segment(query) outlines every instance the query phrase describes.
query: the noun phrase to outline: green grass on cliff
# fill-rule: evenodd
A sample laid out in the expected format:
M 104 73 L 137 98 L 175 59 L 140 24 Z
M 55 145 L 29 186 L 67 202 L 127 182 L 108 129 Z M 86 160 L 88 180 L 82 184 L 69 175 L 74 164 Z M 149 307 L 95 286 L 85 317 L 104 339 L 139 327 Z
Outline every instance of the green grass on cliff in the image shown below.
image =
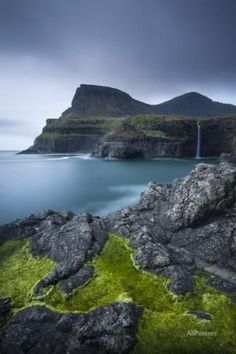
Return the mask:
M 89 311 L 99 306 L 111 304 L 117 301 L 133 301 L 139 304 L 144 308 L 144 312 L 138 324 L 137 335 L 137 343 L 132 353 L 137 354 L 172 353 L 236 353 L 236 339 L 235 335 L 236 321 L 236 306 L 232 304 L 227 296 L 205 285 L 204 278 L 197 277 L 196 288 L 194 294 L 188 294 L 184 296 L 176 296 L 167 290 L 166 286 L 169 281 L 167 278 L 139 270 L 134 265 L 132 258 L 132 251 L 127 240 L 111 234 L 101 255 L 95 257 L 92 262 L 95 268 L 96 275 L 88 283 L 74 291 L 72 295 L 67 297 L 63 295 L 57 286 L 52 286 L 42 299 L 32 299 L 30 295 L 34 283 L 52 269 L 53 263 L 46 259 L 33 258 L 28 251 L 28 241 L 10 241 L 0 247 L 1 269 L 1 289 L 0 296 L 12 296 L 14 300 L 14 306 L 29 306 L 35 303 L 42 303 L 58 311 Z M 210 313 L 212 317 L 211 321 L 202 320 L 185 313 L 189 308 Z
M 141 125 L 145 124 L 144 125 L 156 123 L 166 122 L 177 121 L 181 120 L 182 121 L 196 120 L 196 118 L 184 116 L 176 115 L 165 115 L 149 114 L 145 114 L 143 115 L 139 115 L 131 117 L 130 117 L 126 120 L 133 124 Z
M 55 133 L 49 132 L 43 132 L 40 136 L 41 139 L 52 140 L 62 140 L 78 138 L 83 137 L 96 137 L 96 135 L 94 134 L 82 133 L 63 133 L 53 132 Z
M 149 137 L 165 138 L 166 137 L 166 133 L 160 130 L 157 130 L 145 129 L 144 132 L 145 135 Z

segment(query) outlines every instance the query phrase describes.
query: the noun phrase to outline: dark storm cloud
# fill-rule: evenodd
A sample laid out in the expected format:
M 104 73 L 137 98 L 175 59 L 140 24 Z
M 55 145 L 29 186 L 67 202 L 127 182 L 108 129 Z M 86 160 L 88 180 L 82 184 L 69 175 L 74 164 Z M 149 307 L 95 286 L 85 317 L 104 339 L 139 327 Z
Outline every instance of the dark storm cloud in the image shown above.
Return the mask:
M 38 94 L 42 96 L 40 103 L 45 109 L 40 113 L 36 98 L 31 99 L 31 113 L 20 114 L 28 119 L 36 111 L 39 116 L 46 113 L 46 109 L 52 107 L 48 113 L 57 116 L 68 106 L 75 88 L 82 82 L 109 85 L 123 89 L 140 99 L 155 103 L 189 90 L 196 90 L 222 101 L 228 101 L 236 104 L 236 47 L 235 43 L 236 33 L 235 19 L 236 15 L 236 0 L 55 0 L 0 0 L 0 74 L 2 78 L 2 93 L 6 87 L 14 91 L 14 80 L 18 81 L 17 88 L 25 82 Z M 46 98 L 51 96 L 55 88 L 61 86 L 57 94 L 65 98 L 49 103 Z M 19 101 L 28 104 L 26 94 L 15 88 L 15 96 L 20 97 Z M 10 116 L 16 112 L 8 111 L 8 104 L 0 114 Z M 45 95 L 43 99 L 42 89 Z M 9 84 L 9 74 L 11 79 Z
M 92 55 L 88 60 L 88 68 L 98 61 L 103 72 L 103 64 L 111 70 L 115 69 L 119 75 L 131 71 L 136 75 L 140 75 L 152 80 L 166 80 L 170 82 L 174 79 L 182 80 L 207 79 L 230 81 L 236 80 L 236 47 L 235 43 L 236 33 L 235 19 L 236 15 L 236 0 L 99 0 L 41 0 L 37 1 L 27 0 L 1 0 L 0 9 L 0 42 L 1 50 L 15 54 L 20 53 L 43 56 L 59 65 L 64 65 L 76 72 L 80 67 L 85 70 L 86 55 Z

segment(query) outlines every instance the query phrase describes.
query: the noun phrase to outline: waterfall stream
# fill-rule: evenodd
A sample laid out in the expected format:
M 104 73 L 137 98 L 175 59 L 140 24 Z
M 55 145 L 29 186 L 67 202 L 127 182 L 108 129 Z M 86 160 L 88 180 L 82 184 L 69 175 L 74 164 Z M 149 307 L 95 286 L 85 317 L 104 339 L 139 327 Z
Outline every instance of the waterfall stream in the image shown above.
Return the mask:
M 201 157 L 200 158 L 201 148 L 201 127 L 198 121 L 197 126 L 198 130 L 197 139 L 197 146 L 196 155 L 196 159 L 200 159 Z

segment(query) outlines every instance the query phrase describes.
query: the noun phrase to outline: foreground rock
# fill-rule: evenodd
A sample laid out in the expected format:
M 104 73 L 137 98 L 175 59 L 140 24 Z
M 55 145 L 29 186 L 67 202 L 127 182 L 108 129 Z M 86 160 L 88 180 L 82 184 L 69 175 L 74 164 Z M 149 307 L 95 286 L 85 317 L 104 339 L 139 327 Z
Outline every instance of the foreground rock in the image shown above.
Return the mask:
M 218 166 L 202 164 L 197 165 L 195 169 L 187 176 L 179 179 L 171 185 L 163 186 L 156 183 L 150 183 L 137 205 L 133 207 L 124 209 L 110 215 L 106 219 L 107 227 L 124 236 L 129 237 L 135 254 L 134 258 L 138 266 L 153 273 L 167 275 L 173 280 L 169 286 L 171 290 L 178 294 L 182 294 L 193 290 L 194 284 L 193 275 L 199 272 L 199 264 L 213 264 L 224 268 L 227 281 L 227 268 L 230 275 L 229 279 L 233 281 L 231 274 L 236 272 L 236 211 L 235 207 L 236 193 L 236 166 L 224 163 Z M 218 282 L 212 282 L 213 287 Z M 205 263 L 197 262 L 202 259 Z
M 107 233 L 103 222 L 100 218 L 93 217 L 89 214 L 85 214 L 75 215 L 70 212 L 57 213 L 49 210 L 45 212 L 32 216 L 23 220 L 14 222 L 0 228 L 0 242 L 15 238 L 20 239 L 27 237 L 32 237 L 31 247 L 31 251 L 34 256 L 46 256 L 56 262 L 56 266 L 54 270 L 38 282 L 35 289 L 35 293 L 39 295 L 42 288 L 51 284 L 55 284 L 62 280 L 61 288 L 67 293 L 72 292 L 74 288 L 86 282 L 93 274 L 92 268 L 84 267 L 84 263 L 92 258 L 95 254 L 99 254 L 102 250 L 107 237 Z
M 218 165 L 198 164 L 190 174 L 173 182 L 169 185 L 160 185 L 155 182 L 150 183 L 137 204 L 109 215 L 103 219 L 86 214 L 76 215 L 70 212 L 57 213 L 50 210 L 10 224 L 0 227 L 0 242 L 28 237 L 32 239 L 30 252 L 35 256 L 46 256 L 55 261 L 55 269 L 44 278 L 39 280 L 34 291 L 39 296 L 43 287 L 52 284 L 59 284 L 62 291 L 67 294 L 71 294 L 75 288 L 84 284 L 93 276 L 94 270 L 87 262 L 102 251 L 110 230 L 123 237 L 129 238 L 130 244 L 134 252 L 134 261 L 137 267 L 155 274 L 161 274 L 170 278 L 167 288 L 179 296 L 194 291 L 195 281 L 194 276 L 205 270 L 211 274 L 206 283 L 223 292 L 234 292 L 236 288 L 236 165 L 224 162 Z M 2 329 L 1 354 L 26 353 L 125 353 L 132 348 L 135 338 L 135 327 L 142 311 L 139 306 L 132 303 L 115 303 L 112 305 L 98 309 L 86 314 L 69 314 L 55 313 L 45 307 L 35 306 L 23 310 L 12 317 Z M 186 314 L 211 322 L 211 315 L 193 308 Z M 0 305 L 4 322 L 11 308 L 9 298 L 4 298 Z M 235 297 L 232 293 L 232 303 L 235 303 Z
M 0 344 L 2 354 L 22 354 L 26 353 L 31 354 L 41 353 L 48 354 L 55 353 L 60 354 L 64 353 L 73 354 L 78 353 L 83 354 L 98 353 L 102 354 L 115 353 L 119 354 L 127 352 L 134 344 L 136 323 L 142 312 L 141 308 L 134 304 L 130 303 L 115 303 L 113 305 L 98 309 L 87 314 L 70 314 L 56 313 L 44 307 L 36 306 L 23 310 L 11 319 L 2 331 L 3 338 Z

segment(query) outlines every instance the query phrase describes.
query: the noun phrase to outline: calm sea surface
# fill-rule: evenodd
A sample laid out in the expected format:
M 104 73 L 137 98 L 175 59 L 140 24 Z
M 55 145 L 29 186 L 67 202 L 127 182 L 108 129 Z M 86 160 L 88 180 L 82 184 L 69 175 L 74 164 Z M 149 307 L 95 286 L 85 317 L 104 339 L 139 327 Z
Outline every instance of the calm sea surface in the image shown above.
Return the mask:
M 157 181 L 161 183 L 167 183 L 178 177 L 186 175 L 196 163 L 203 161 L 213 163 L 215 160 L 173 159 L 139 160 L 100 160 L 90 159 L 88 155 L 16 155 L 16 152 L 6 152 L 0 152 L 0 225 L 18 218 L 24 217 L 44 209 L 53 209 L 59 211 L 67 209 L 76 212 L 86 211 L 99 215 L 105 215 L 113 211 L 135 203 L 149 181 Z

